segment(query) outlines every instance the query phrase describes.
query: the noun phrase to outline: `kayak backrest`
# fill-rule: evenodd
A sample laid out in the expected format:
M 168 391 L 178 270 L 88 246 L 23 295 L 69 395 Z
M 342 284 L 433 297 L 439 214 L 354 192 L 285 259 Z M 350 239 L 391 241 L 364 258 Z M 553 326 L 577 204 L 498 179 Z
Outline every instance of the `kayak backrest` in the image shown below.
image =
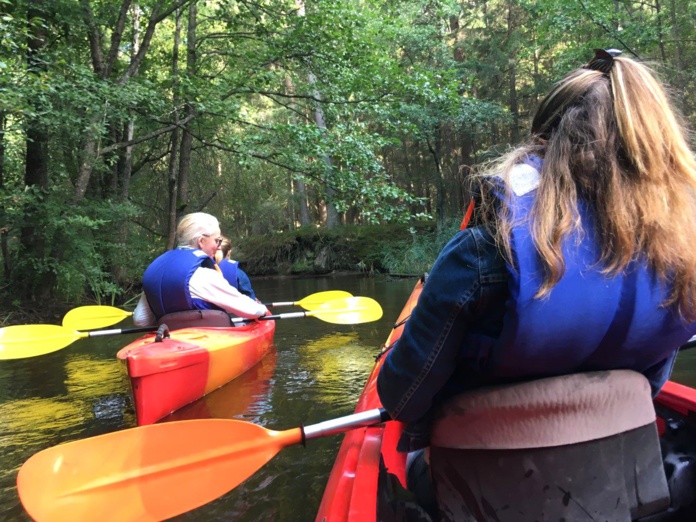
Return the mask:
M 170 330 L 192 327 L 228 327 L 232 326 L 229 314 L 227 312 L 219 310 L 187 310 L 164 315 L 158 320 L 158 325 L 166 324 Z
M 655 421 L 655 412 L 647 380 L 640 374 L 622 370 L 572 375 L 474 391 L 458 396 L 445 405 L 431 435 L 430 460 L 434 488 L 439 508 L 444 520 L 497 520 L 501 522 L 525 520 L 597 520 L 630 521 L 661 512 L 668 508 L 670 500 Z
M 588 441 L 613 435 L 655 422 L 655 413 L 649 383 L 643 375 L 629 370 L 616 370 L 566 375 L 515 384 L 476 389 L 460 395 L 446 403 L 439 412 L 430 437 L 432 443 L 441 447 L 480 449 L 507 449 L 556 446 Z

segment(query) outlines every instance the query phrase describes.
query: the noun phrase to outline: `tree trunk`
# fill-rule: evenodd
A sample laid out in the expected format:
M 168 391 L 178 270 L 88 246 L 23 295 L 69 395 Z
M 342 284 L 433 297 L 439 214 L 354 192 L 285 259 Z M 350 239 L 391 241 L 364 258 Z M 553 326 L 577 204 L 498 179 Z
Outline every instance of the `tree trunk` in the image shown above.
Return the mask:
M 8 246 L 8 233 L 7 220 L 4 205 L 0 204 L 0 223 L 4 224 L 0 226 L 0 249 L 3 259 L 3 278 L 6 279 L 10 276 L 11 268 Z M 0 111 L 0 193 L 2 193 L 4 188 L 4 170 L 5 148 L 5 136 L 6 114 Z
M 509 84 L 509 105 L 512 121 L 510 138 L 512 143 L 518 143 L 520 136 L 519 107 L 516 86 L 517 59 L 518 47 L 515 38 L 515 27 L 514 23 L 515 17 L 513 1 L 508 4 L 507 35 L 509 50 L 509 62 L 510 66 L 508 78 Z
M 325 166 L 325 174 L 323 179 L 325 195 L 326 195 L 324 203 L 325 207 L 325 224 L 328 229 L 335 228 L 338 224 L 338 215 L 333 200 L 335 192 L 331 183 L 331 177 L 333 166 L 331 159 L 328 155 L 324 154 L 322 160 Z M 314 114 L 316 124 L 322 132 L 322 134 L 326 134 L 326 127 L 323 110 L 320 101 L 316 103 Z M 310 87 L 316 85 L 316 77 L 311 73 L 308 74 Z M 321 99 L 319 92 L 314 90 L 315 97 L 319 100 Z
M 133 174 L 133 145 L 127 145 L 119 156 L 118 172 L 119 180 L 119 191 L 118 196 L 123 203 L 127 202 L 129 197 L 130 181 Z M 128 252 L 128 234 L 129 226 L 128 221 L 124 219 L 120 222 L 114 237 L 118 245 L 117 254 Z M 132 34 L 131 57 L 135 55 L 140 45 L 140 36 L 139 9 L 138 5 L 133 5 L 132 10 L 133 15 Z M 115 281 L 121 283 L 125 282 L 126 276 L 123 263 L 116 259 L 111 265 L 111 272 Z M 125 127 L 123 133 L 123 138 L 126 143 L 133 141 L 135 130 L 135 118 L 131 117 Z
M 333 200 L 335 192 L 331 183 L 331 177 L 333 166 L 330 156 L 326 155 L 322 155 L 322 160 L 325 166 L 325 173 L 323 178 L 323 182 L 325 195 L 323 216 L 324 214 L 325 226 L 329 229 L 335 228 L 338 224 L 338 215 Z M 323 109 L 321 105 L 321 94 L 316 88 L 316 77 L 312 72 L 308 72 L 308 81 L 310 88 L 313 91 L 314 97 L 319 101 L 315 102 L 314 119 L 317 126 L 323 134 L 327 133 Z M 304 1 L 299 1 L 298 16 L 305 16 L 305 6 Z
M 83 19 L 89 36 L 92 61 L 95 75 L 104 81 L 112 76 L 122 42 L 123 28 L 132 0 L 122 0 L 117 24 L 112 33 L 109 53 L 104 59 L 98 29 L 92 21 L 91 7 L 88 1 L 82 0 Z M 131 59 L 116 81 L 120 85 L 125 85 L 132 77 L 136 75 L 143 60 L 148 51 L 158 24 L 171 14 L 193 0 L 176 0 L 161 10 L 163 2 L 156 2 L 150 13 L 147 25 L 142 35 L 142 42 L 131 55 Z M 85 197 L 94 165 L 99 159 L 106 149 L 100 151 L 98 145 L 101 114 L 94 114 L 91 120 L 85 143 L 82 148 L 80 167 L 75 185 L 73 200 L 78 201 Z M 134 21 L 140 13 L 139 7 L 135 5 L 133 11 Z
M 192 133 L 188 131 L 189 122 L 184 128 L 181 143 L 178 179 L 178 186 L 176 210 L 177 219 L 179 219 L 186 213 L 189 202 L 189 182 L 193 137 Z M 195 3 L 189 5 L 189 13 L 187 31 L 187 68 L 186 72 L 187 76 L 191 77 L 195 76 L 196 60 L 197 62 L 196 49 L 197 7 Z M 193 120 L 195 110 L 192 104 L 186 102 L 185 109 L 185 120 Z
M 445 203 L 446 199 L 444 178 L 441 161 L 441 141 L 440 137 L 441 133 L 441 129 L 438 129 L 434 145 L 429 139 L 427 142 L 428 148 L 433 158 L 436 169 L 436 206 L 435 213 L 438 226 L 444 223 L 445 217 Z
M 297 195 L 297 199 L 299 206 L 299 218 L 300 226 L 310 226 L 311 222 L 307 200 L 307 192 L 305 183 L 303 179 L 297 178 L 299 179 L 294 179 L 294 187 Z
M 306 187 L 304 181 L 300 178 L 295 179 L 293 176 L 290 177 L 291 191 L 294 195 L 295 202 L 296 200 L 299 207 L 299 221 L 301 227 L 311 225 L 308 206 Z M 287 92 L 291 95 L 294 93 L 294 86 L 291 79 L 288 75 L 285 80 Z M 291 111 L 291 115 L 292 123 L 296 123 L 296 116 L 294 111 Z M 292 101 L 290 107 L 293 108 L 295 104 Z
M 28 204 L 24 211 L 24 224 L 21 229 L 21 241 L 22 249 L 25 254 L 32 254 L 39 258 L 43 257 L 45 250 L 45 242 L 43 236 L 36 230 L 40 225 L 41 204 L 48 186 L 48 136 L 47 131 L 42 122 L 37 118 L 32 118 L 27 121 L 26 128 L 26 149 L 24 182 L 27 188 L 34 189 L 36 200 Z M 46 45 L 46 29 L 43 21 L 37 24 L 35 20 L 44 18 L 43 0 L 36 0 L 26 13 L 31 28 L 28 39 L 27 56 L 27 66 L 29 74 L 39 75 L 45 72 L 46 66 L 39 56 Z M 35 112 L 39 114 L 43 113 L 43 108 L 35 107 Z
M 170 250 L 174 248 L 176 240 L 177 216 L 178 170 L 179 137 L 180 131 L 178 126 L 172 130 L 170 144 L 170 154 L 168 172 L 168 216 L 167 249 Z M 173 114 L 174 118 L 174 122 L 178 125 L 178 108 L 180 100 L 179 89 L 179 82 L 178 78 L 179 70 L 178 60 L 179 52 L 181 25 L 181 12 L 177 11 L 175 19 L 175 24 L 173 48 L 172 53 L 172 80 L 173 102 L 174 109 Z
M 684 58 L 684 44 L 681 38 L 681 27 L 678 20 L 684 20 L 689 18 L 683 15 L 678 15 L 678 8 L 675 0 L 671 0 L 670 5 L 670 13 L 672 40 L 674 43 L 674 62 L 676 69 L 674 84 L 679 93 L 679 101 L 680 109 L 683 111 L 685 107 L 684 100 L 684 96 L 686 72 L 686 68 Z

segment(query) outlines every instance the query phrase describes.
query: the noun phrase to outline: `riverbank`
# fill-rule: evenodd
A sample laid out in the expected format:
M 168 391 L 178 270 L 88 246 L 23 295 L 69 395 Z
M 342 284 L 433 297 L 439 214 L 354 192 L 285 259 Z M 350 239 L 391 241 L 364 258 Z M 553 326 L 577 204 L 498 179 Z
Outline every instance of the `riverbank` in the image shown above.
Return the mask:
M 456 222 L 438 230 L 433 221 L 422 221 L 409 224 L 396 224 L 365 226 L 342 226 L 331 230 L 309 227 L 273 235 L 255 236 L 238 241 L 233 248 L 233 256 L 252 279 L 267 278 L 308 278 L 332 274 L 363 275 L 389 274 L 395 277 L 415 277 L 429 270 L 442 247 L 457 230 Z M 74 307 L 87 304 L 105 304 L 131 309 L 135 306 L 140 290 L 140 281 L 133 281 L 129 288 L 123 290 L 113 301 L 69 303 L 58 301 L 43 301 L 39 303 L 3 293 L 0 297 L 0 327 L 16 324 L 61 324 L 63 315 Z
M 457 227 L 452 225 L 439 230 L 433 221 L 423 221 L 409 224 L 395 224 L 368 226 L 342 226 L 331 230 L 306 227 L 292 232 L 285 232 L 270 236 L 255 236 L 240 241 L 233 251 L 233 256 L 240 262 L 240 266 L 251 276 L 312 276 L 341 272 L 371 274 L 381 273 L 398 274 L 419 274 L 428 270 L 445 242 L 455 233 Z

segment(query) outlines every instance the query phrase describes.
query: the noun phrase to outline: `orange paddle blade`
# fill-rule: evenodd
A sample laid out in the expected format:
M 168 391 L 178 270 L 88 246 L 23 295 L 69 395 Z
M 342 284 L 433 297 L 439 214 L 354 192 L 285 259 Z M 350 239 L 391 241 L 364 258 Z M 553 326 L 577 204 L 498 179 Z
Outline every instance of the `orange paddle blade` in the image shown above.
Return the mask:
M 56 446 L 37 453 L 25 462 L 18 474 L 17 485 L 21 503 L 34 520 L 69 521 L 86 521 L 121 520 L 158 521 L 172 517 L 210 502 L 234 488 L 249 477 L 285 447 L 302 442 L 302 429 L 298 428 L 277 432 L 243 421 L 220 419 L 208 419 L 165 423 L 125 430 Z

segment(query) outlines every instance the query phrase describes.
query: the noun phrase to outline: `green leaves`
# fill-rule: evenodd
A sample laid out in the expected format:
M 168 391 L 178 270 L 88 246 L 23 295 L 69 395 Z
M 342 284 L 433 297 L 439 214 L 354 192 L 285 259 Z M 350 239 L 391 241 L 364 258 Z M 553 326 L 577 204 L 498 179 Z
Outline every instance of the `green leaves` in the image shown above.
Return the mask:
M 179 9 L 179 44 L 175 50 L 176 12 L 158 23 L 150 41 L 146 29 L 154 9 L 166 3 L 147 0 L 130 5 L 121 27 L 118 23 L 121 2 L 98 0 L 42 2 L 44 10 L 29 23 L 30 0 L 0 0 L 0 110 L 4 119 L 2 139 L 5 147 L 0 212 L 8 235 L 9 265 L 31 285 L 34 270 L 54 276 L 53 287 L 66 295 L 113 293 L 115 285 L 137 281 L 147 261 L 167 245 L 172 196 L 178 209 L 208 211 L 219 216 L 225 229 L 240 236 L 323 225 L 330 209 L 345 223 L 407 222 L 414 216 L 459 217 L 468 198 L 464 186 L 471 167 L 525 135 L 537 103 L 555 80 L 587 60 L 595 46 L 633 49 L 640 57 L 665 61 L 664 74 L 677 93 L 693 92 L 696 57 L 692 0 L 655 4 L 590 0 L 498 0 L 464 3 L 451 0 L 312 0 L 302 13 L 294 0 L 208 1 Z M 47 191 L 25 190 L 27 124 L 46 130 Z M 20 247 L 24 222 L 33 221 L 46 250 L 26 254 Z M 27 70 L 28 41 L 38 31 L 46 32 L 46 44 L 31 57 L 42 67 Z M 180 181 L 183 136 L 191 140 L 190 175 Z M 688 119 L 696 122 L 696 100 L 682 94 L 679 99 Z M 72 197 L 79 179 L 88 181 L 79 205 Z M 141 63 L 124 77 L 137 51 L 146 49 Z M 53 264 L 47 254 L 60 255 L 63 264 Z M 115 40 L 110 72 L 104 71 Z

